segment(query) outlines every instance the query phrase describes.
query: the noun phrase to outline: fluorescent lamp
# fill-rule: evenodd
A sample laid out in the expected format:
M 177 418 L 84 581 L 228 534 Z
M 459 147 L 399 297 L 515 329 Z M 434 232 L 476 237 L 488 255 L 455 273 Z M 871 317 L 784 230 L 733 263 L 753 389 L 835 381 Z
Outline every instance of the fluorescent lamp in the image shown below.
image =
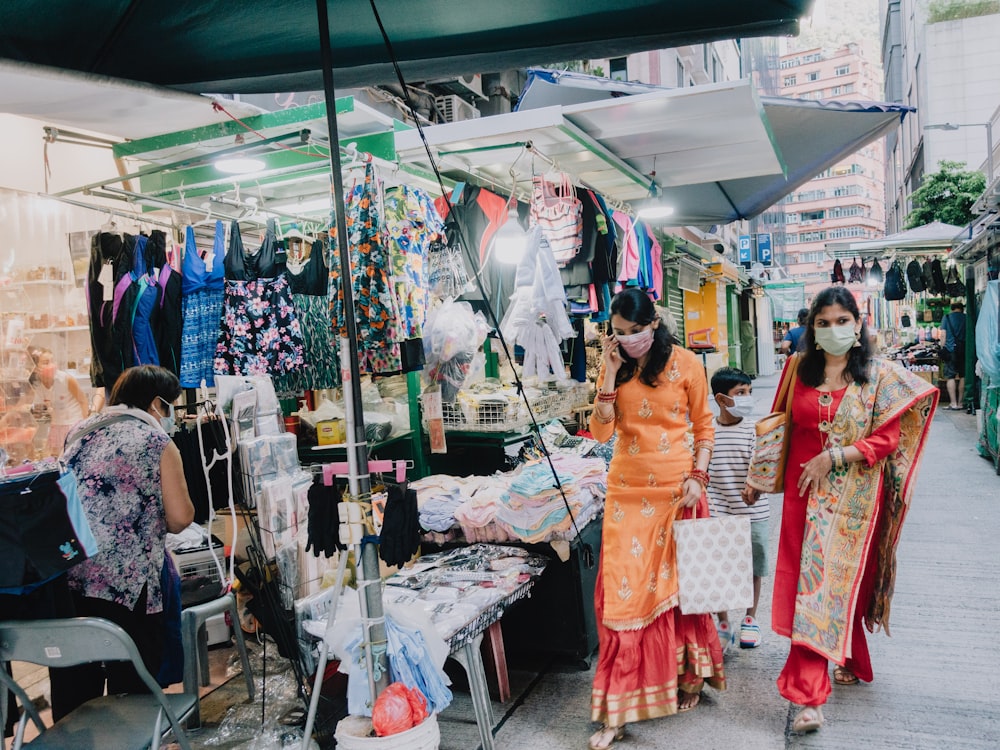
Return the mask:
M 527 234 L 520 225 L 516 204 L 512 204 L 509 210 L 507 220 L 496 233 L 493 242 L 493 250 L 498 262 L 506 264 L 516 264 L 520 262 L 526 250 Z
M 654 203 L 641 208 L 637 212 L 637 218 L 645 220 L 653 220 L 664 219 L 674 214 L 674 207 L 659 203 Z
M 266 164 L 263 160 L 246 157 L 233 157 L 218 159 L 213 162 L 214 166 L 220 171 L 229 174 L 248 174 L 261 171 L 265 168 Z
M 272 206 L 267 206 L 265 210 L 269 210 L 276 213 L 299 214 L 313 213 L 330 210 L 332 203 L 330 197 L 325 197 L 305 200 Z

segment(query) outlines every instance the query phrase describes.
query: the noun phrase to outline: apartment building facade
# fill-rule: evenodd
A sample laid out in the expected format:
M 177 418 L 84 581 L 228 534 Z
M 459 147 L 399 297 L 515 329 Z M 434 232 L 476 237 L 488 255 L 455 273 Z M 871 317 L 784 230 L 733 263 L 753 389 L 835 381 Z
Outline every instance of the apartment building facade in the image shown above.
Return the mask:
M 907 116 L 900 129 L 888 135 L 885 174 L 887 201 L 887 233 L 903 230 L 906 217 L 912 208 L 911 195 L 920 187 L 925 174 L 937 171 L 941 160 L 963 162 L 969 170 L 988 172 L 992 162 L 995 173 L 1000 162 L 1000 125 L 993 117 L 1000 103 L 1000 77 L 995 73 L 1000 65 L 1000 15 L 990 3 L 947 3 L 918 0 L 880 0 L 880 11 L 885 101 L 910 105 L 917 111 Z M 988 158 L 989 145 L 994 148 L 993 159 Z
M 825 243 L 832 241 L 882 237 L 885 228 L 884 146 L 882 141 L 877 140 L 814 178 L 761 216 L 759 231 L 771 231 L 775 263 L 783 271 L 771 275 L 805 282 L 807 296 L 829 284 L 834 261 L 825 254 Z M 849 44 L 829 54 L 818 48 L 782 55 L 779 63 L 782 96 L 806 99 L 869 101 L 879 100 L 881 93 L 881 70 L 868 60 L 858 45 Z

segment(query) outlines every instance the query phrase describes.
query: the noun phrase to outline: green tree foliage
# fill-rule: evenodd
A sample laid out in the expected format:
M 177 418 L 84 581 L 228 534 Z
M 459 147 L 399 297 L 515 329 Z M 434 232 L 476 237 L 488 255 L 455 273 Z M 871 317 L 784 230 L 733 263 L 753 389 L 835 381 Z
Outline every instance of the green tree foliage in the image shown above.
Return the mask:
M 941 161 L 937 172 L 926 174 L 919 189 L 912 194 L 911 199 L 913 208 L 907 216 L 905 224 L 906 229 L 917 227 L 934 221 L 938 221 L 963 227 L 974 218 L 971 208 L 985 190 L 985 176 L 979 171 L 964 171 L 965 162 Z
M 947 21 L 964 19 L 1000 13 L 1000 1 L 996 0 L 936 0 L 928 5 L 928 23 L 932 24 Z

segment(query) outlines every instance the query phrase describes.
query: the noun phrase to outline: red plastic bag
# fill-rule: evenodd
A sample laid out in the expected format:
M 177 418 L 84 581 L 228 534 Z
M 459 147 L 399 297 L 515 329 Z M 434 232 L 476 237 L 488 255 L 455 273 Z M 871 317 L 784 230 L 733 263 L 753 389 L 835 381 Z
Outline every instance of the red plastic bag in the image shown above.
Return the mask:
M 419 724 L 429 715 L 427 700 L 420 690 L 408 687 L 398 681 L 389 685 L 378 697 L 373 708 L 372 724 L 377 736 L 382 737 L 403 732 Z

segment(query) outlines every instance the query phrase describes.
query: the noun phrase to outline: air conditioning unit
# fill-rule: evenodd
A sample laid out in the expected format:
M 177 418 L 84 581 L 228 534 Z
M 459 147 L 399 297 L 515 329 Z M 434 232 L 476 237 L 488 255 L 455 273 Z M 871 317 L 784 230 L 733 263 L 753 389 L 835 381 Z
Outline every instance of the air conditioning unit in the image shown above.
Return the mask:
M 484 94 L 481 74 L 472 74 L 453 78 L 429 80 L 426 84 L 433 84 L 434 90 L 449 94 L 456 94 L 464 99 L 473 101 L 480 100 L 485 100 L 489 98 Z
M 467 102 L 457 95 L 452 94 L 445 96 L 440 96 L 435 98 L 435 102 L 439 111 L 447 122 L 456 122 L 480 118 L 481 113 L 472 105 Z

